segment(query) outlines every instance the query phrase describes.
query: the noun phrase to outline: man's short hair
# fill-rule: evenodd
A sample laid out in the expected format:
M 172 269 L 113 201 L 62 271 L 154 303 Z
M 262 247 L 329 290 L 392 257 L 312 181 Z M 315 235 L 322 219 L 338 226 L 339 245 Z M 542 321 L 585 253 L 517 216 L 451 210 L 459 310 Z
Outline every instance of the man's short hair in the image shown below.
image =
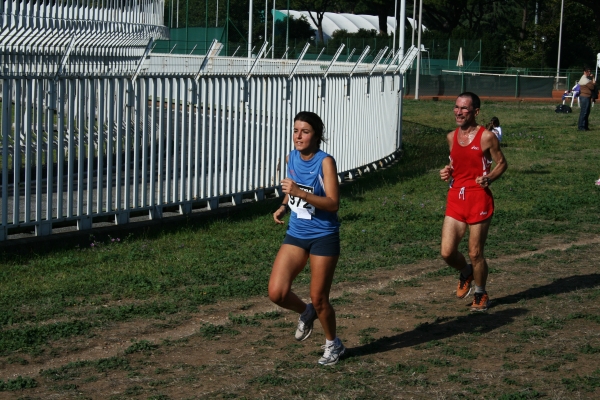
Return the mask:
M 591 71 L 591 69 L 589 65 L 584 65 L 583 69 L 584 73 L 586 71 Z
M 481 102 L 479 96 L 472 92 L 463 92 L 457 96 L 457 98 L 464 97 L 468 97 L 471 99 L 472 103 L 473 109 L 479 109 L 481 105 Z

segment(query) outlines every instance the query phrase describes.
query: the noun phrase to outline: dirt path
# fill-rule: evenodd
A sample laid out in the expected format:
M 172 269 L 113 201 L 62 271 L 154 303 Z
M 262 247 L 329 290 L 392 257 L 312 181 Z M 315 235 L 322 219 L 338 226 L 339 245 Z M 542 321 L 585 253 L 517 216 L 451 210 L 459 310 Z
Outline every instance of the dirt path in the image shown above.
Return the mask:
M 244 313 L 251 314 L 262 313 L 281 309 L 271 304 L 264 296 L 243 300 L 222 301 L 215 305 L 204 307 L 189 320 L 172 329 L 161 329 L 155 325 L 156 321 L 139 320 L 116 324 L 112 327 L 100 330 L 92 338 L 78 339 L 73 342 L 56 344 L 64 349 L 77 347 L 77 351 L 55 357 L 48 355 L 38 357 L 26 365 L 6 364 L 0 366 L 0 380 L 14 379 L 18 376 L 29 377 L 36 377 L 40 371 L 62 366 L 70 362 L 86 360 L 96 360 L 115 356 L 121 353 L 131 345 L 131 338 L 158 343 L 164 339 L 175 340 L 190 337 L 198 332 L 199 328 L 206 323 L 217 325 L 227 323 L 229 313 L 240 314 Z M 372 273 L 361 283 L 344 283 L 336 285 L 332 291 L 332 298 L 338 297 L 345 293 L 364 294 L 370 290 L 377 290 L 387 287 L 391 282 L 410 279 L 440 268 L 445 264 L 440 260 L 433 260 L 406 266 L 400 266 L 393 270 L 382 270 Z M 526 258 L 553 250 L 563 251 L 571 247 L 600 244 L 600 235 L 566 243 L 551 237 L 546 238 L 538 250 L 505 256 L 488 260 L 491 265 L 505 265 L 519 258 Z M 245 312 L 240 310 L 240 303 L 253 304 L 249 311 Z M 284 311 L 287 321 L 295 321 L 296 317 Z M 300 288 L 297 292 L 306 299 L 308 293 Z M 451 292 L 452 288 L 446 287 L 443 289 Z

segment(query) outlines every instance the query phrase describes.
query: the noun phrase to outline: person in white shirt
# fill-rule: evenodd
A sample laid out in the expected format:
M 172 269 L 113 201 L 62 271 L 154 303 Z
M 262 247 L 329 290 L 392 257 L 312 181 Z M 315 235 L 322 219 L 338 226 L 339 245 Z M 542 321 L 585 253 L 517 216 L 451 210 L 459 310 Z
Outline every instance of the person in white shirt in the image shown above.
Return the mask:
M 499 142 L 503 141 L 502 140 L 502 129 L 500 126 L 499 119 L 496 117 L 492 117 L 489 123 L 487 124 L 486 129 L 487 129 L 495 134 L 498 139 Z

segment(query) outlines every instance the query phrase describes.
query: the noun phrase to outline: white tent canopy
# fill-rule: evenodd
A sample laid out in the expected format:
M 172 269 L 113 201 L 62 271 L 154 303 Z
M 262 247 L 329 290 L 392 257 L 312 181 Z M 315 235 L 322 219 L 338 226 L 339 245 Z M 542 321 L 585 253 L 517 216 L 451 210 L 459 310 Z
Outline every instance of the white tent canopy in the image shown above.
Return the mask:
M 378 17 L 373 15 L 359 15 L 343 13 L 342 14 L 325 12 L 322 23 L 324 40 L 328 41 L 336 30 L 345 30 L 351 33 L 356 33 L 359 29 L 374 30 L 379 31 Z M 317 27 L 313 22 L 308 11 L 298 11 L 290 10 L 289 13 L 292 18 L 299 19 L 304 15 L 314 31 L 318 31 Z M 387 17 L 387 34 L 392 35 L 396 27 L 396 22 L 393 16 Z M 287 14 L 288 10 L 276 10 L 275 13 L 276 18 L 284 18 Z M 407 19 L 413 30 L 417 29 L 415 20 L 408 18 Z M 316 13 L 312 12 L 312 14 L 316 21 Z M 426 31 L 426 27 L 422 26 L 423 31 Z

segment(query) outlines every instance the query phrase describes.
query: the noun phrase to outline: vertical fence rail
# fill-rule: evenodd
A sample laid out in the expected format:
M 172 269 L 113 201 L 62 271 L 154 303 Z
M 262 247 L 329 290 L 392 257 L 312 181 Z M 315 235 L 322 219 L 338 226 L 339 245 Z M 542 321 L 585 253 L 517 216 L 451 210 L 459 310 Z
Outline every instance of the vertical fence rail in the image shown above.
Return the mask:
M 14 87 L 14 97 L 15 101 L 14 108 L 14 123 L 15 125 L 13 133 L 13 161 L 12 165 L 13 171 L 13 213 L 12 224 L 18 224 L 20 220 L 21 204 L 20 198 L 21 196 L 21 164 L 22 158 L 21 156 L 22 138 L 21 134 L 22 130 L 22 116 L 21 112 L 22 102 L 22 81 L 12 84 Z M 10 135 L 10 121 L 13 116 L 10 112 L 5 114 L 6 119 L 2 118 L 8 125 L 2 136 L 8 138 Z M 8 216 L 4 213 L 9 211 L 4 209 L 4 204 L 8 203 L 3 199 L 3 226 L 6 227 L 5 223 Z M 8 183 L 5 179 L 3 168 L 3 197 L 7 190 Z M 11 99 L 11 90 L 6 92 L 7 96 L 2 99 Z M 3 100 L 3 104 L 10 110 L 10 102 Z M 6 229 L 3 229 L 3 236 L 6 237 Z M 9 89 L 9 83 L 4 86 Z
M 9 197 L 8 188 L 8 172 L 9 168 L 8 149 L 11 122 L 12 118 L 11 112 L 11 101 L 10 86 L 11 82 L 7 80 L 4 80 L 2 89 L 3 97 L 1 113 L 2 113 L 2 220 L 1 218 L 3 230 L 0 233 L 0 239 L 4 239 L 6 236 L 6 227 L 8 223 L 8 201 Z M 14 153 L 17 153 L 16 148 Z

